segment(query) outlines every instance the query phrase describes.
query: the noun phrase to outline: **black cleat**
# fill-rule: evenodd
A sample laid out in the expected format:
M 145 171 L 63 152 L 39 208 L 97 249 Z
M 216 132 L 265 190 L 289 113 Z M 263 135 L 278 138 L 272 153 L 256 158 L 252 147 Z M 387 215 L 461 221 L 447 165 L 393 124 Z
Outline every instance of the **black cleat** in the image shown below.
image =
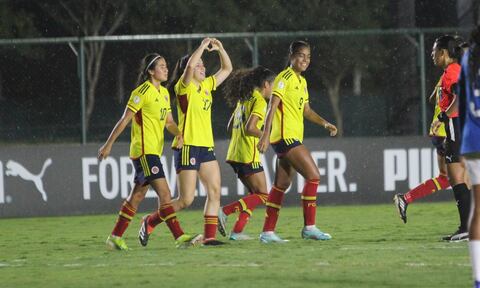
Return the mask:
M 467 230 L 458 228 L 460 229 L 456 230 L 453 234 L 442 237 L 442 240 L 451 242 L 455 242 L 468 241 L 469 239 L 469 234 Z
M 138 235 L 139 240 L 141 245 L 145 247 L 146 246 L 147 246 L 149 238 L 148 223 L 147 225 L 149 215 L 145 215 L 142 219 L 142 221 L 140 229 Z
M 205 240 L 202 245 L 203 246 L 218 246 L 227 244 L 227 243 L 214 239 L 210 239 L 212 240 Z
M 396 194 L 393 199 L 399 213 L 399 215 L 403 222 L 406 223 L 407 221 L 407 216 L 406 212 L 407 212 L 408 203 L 406 202 L 403 194 Z

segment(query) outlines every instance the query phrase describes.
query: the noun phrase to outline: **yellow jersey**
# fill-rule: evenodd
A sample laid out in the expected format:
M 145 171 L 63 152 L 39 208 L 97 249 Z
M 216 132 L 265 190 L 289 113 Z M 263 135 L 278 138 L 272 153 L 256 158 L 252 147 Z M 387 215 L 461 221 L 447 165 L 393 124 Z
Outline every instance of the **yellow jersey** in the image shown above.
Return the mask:
M 439 101 L 441 93 L 442 88 L 441 87 L 441 77 L 440 79 L 435 87 L 435 104 L 434 113 L 433 117 L 432 122 L 436 120 L 438 115 L 440 114 L 441 110 L 439 106 Z M 445 126 L 442 122 L 437 132 L 437 136 L 443 137 L 447 137 L 446 136 Z M 430 126 L 429 136 L 433 136 L 432 126 L 431 128 Z
M 175 86 L 175 90 L 177 102 L 178 124 L 180 130 L 183 134 L 184 144 L 188 145 L 206 147 L 213 147 L 214 145 L 211 121 L 212 91 L 216 90 L 216 81 L 214 75 L 206 78 L 197 86 L 191 81 L 187 86 L 183 82 L 183 77 L 181 77 Z M 172 144 L 172 148 L 177 145 L 176 137 Z
M 150 81 L 146 81 L 132 91 L 131 95 L 127 104 L 127 108 L 135 113 L 133 121 L 132 119 L 130 153 L 130 157 L 136 159 L 143 155 L 149 154 L 158 155 L 162 154 L 164 142 L 164 129 L 167 115 L 171 110 L 169 92 L 165 87 L 161 86 L 158 90 Z
M 242 103 L 239 100 L 233 113 L 232 134 L 227 153 L 227 162 L 243 163 L 248 164 L 254 162 L 260 162 L 259 152 L 257 148 L 258 138 L 254 136 L 247 136 L 245 127 L 247 122 L 251 115 L 254 115 L 258 117 L 257 126 L 258 130 L 262 128 L 267 107 L 267 103 L 260 92 L 255 89 L 250 98 Z
M 283 139 L 295 139 L 301 142 L 303 141 L 304 128 L 304 117 L 303 115 L 305 103 L 308 103 L 309 97 L 306 79 L 302 75 L 297 76 L 292 68 L 288 67 L 280 73 L 275 78 L 272 95 L 279 97 L 281 101 L 274 115 L 270 140 L 271 143 L 276 143 Z

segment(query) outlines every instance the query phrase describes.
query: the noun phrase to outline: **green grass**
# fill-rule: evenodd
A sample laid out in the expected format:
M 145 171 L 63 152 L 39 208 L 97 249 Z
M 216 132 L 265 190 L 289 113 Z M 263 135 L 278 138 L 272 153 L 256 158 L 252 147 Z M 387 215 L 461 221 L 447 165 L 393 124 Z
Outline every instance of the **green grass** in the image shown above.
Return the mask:
M 399 219 L 393 205 L 319 207 L 317 218 L 318 226 L 323 230 L 332 234 L 333 239 L 325 242 L 300 240 L 300 231 L 302 227 L 302 213 L 299 207 L 286 208 L 282 210 L 277 232 L 292 242 L 281 245 L 263 245 L 256 240 L 232 243 L 221 247 L 196 247 L 180 250 L 174 248 L 174 241 L 163 224 L 154 232 L 147 248 L 140 247 L 136 238 L 141 214 L 136 216 L 126 234 L 127 243 L 133 250 L 126 252 L 106 250 L 104 242 L 113 226 L 116 215 L 17 219 L 0 219 L 0 287 L 230 287 L 469 287 L 471 283 L 471 271 L 467 243 L 447 243 L 439 241 L 441 236 L 453 231 L 456 227 L 458 217 L 454 203 L 436 203 L 432 204 L 414 204 L 409 207 L 409 222 L 405 226 Z M 177 213 L 186 231 L 202 232 L 202 211 L 187 211 Z M 263 223 L 263 209 L 259 209 L 247 227 L 246 232 L 257 237 Z M 230 217 L 229 224 L 233 223 L 235 217 Z

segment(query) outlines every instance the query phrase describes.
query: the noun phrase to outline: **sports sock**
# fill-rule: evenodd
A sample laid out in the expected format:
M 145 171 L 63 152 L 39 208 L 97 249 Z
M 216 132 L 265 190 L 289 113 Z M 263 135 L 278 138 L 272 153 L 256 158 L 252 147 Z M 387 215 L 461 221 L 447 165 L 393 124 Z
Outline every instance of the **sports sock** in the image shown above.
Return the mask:
M 218 216 L 204 215 L 204 240 L 206 241 L 211 240 L 216 238 L 216 234 L 218 221 Z
M 470 207 L 471 199 L 470 192 L 466 184 L 465 183 L 461 183 L 456 185 L 452 187 L 453 189 L 455 198 L 457 202 L 457 208 L 459 213 L 460 223 L 460 230 L 465 231 L 469 230 L 468 229 L 468 223 L 470 212 Z
M 273 185 L 268 197 L 266 204 L 267 208 L 266 209 L 266 216 L 263 229 L 263 232 L 270 231 L 274 231 L 278 219 L 280 207 L 284 197 L 285 191 L 278 188 Z
M 148 216 L 148 220 L 147 223 L 149 227 L 153 229 L 155 227 L 161 223 L 163 222 L 162 218 L 160 214 L 160 210 L 156 210 L 158 211 L 153 212 Z
M 118 218 L 113 230 L 111 234 L 115 236 L 122 237 L 130 222 L 133 218 L 136 213 L 136 209 L 135 209 L 126 201 L 124 201 L 119 212 Z
M 445 189 L 450 186 L 447 176 L 443 175 L 439 175 L 438 177 L 430 179 L 419 185 L 405 194 L 404 193 L 404 198 L 408 205 L 418 199 L 422 198 L 431 194 L 437 191 Z
M 160 210 L 160 215 L 162 220 L 166 222 L 167 225 L 175 239 L 179 237 L 184 234 L 177 219 L 175 211 L 171 203 L 167 203 L 169 204 L 161 205 Z
M 304 186 L 302 193 L 302 200 L 303 208 L 304 222 L 304 226 L 315 225 L 316 215 L 316 199 L 317 189 L 319 182 L 316 178 L 311 180 L 307 180 Z
M 239 215 L 235 224 L 232 230 L 235 233 L 241 233 L 248 222 L 251 215 L 250 213 L 246 211 L 242 211 Z
M 227 216 L 231 214 L 236 212 L 240 212 L 248 210 L 252 211 L 259 205 L 265 203 L 266 199 L 268 195 L 264 193 L 263 193 L 258 192 L 251 194 L 244 197 L 239 200 L 232 203 L 223 207 L 223 211 Z

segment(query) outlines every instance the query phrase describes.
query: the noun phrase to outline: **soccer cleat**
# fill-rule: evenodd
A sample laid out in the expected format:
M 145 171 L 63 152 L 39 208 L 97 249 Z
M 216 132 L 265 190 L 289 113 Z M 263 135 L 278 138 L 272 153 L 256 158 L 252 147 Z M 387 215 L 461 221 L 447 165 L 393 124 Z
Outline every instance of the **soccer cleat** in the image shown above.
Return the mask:
M 454 242 L 467 241 L 468 239 L 468 231 L 459 228 L 458 230 L 451 234 L 446 236 L 442 237 L 442 240 L 447 241 Z
M 192 235 L 184 234 L 182 235 L 176 239 L 175 244 L 176 244 L 176 248 L 181 248 L 179 249 L 187 248 L 192 246 L 196 246 L 198 244 L 203 240 L 203 235 L 201 234 Z
M 203 241 L 202 247 L 203 246 L 218 246 L 227 244 L 227 243 L 214 239 L 211 239 L 207 240 Z
M 282 239 L 277 235 L 274 233 L 270 233 L 262 232 L 259 238 L 261 243 L 269 244 L 270 243 L 284 243 L 289 242 L 289 240 L 283 239 Z
M 111 235 L 107 237 L 106 243 L 107 247 L 111 249 L 124 250 L 129 250 L 128 246 L 126 245 L 125 240 L 121 237 Z
M 312 229 L 308 229 L 305 227 L 302 229 L 301 236 L 303 239 L 322 240 L 329 240 L 332 238 L 330 234 L 326 233 L 323 232 L 316 227 L 310 228 Z
M 393 199 L 399 213 L 400 217 L 405 224 L 407 221 L 407 216 L 406 212 L 407 212 L 408 203 L 406 202 L 403 194 L 396 194 Z
M 457 242 L 468 241 L 469 239 L 469 235 L 468 231 L 462 230 L 464 231 L 459 230 L 455 232 L 457 233 L 452 234 L 449 240 L 449 242 Z
M 252 240 L 253 238 L 248 235 L 244 233 L 239 233 L 231 232 L 229 238 L 229 240 L 235 241 Z
M 223 211 L 222 207 L 220 207 L 218 214 L 218 221 L 217 228 L 219 232 L 222 236 L 226 237 L 226 227 L 227 217 L 228 217 Z
M 151 233 L 153 229 L 148 225 L 148 215 L 145 215 L 142 219 L 142 221 L 140 229 L 138 235 L 139 240 L 141 245 L 145 247 L 148 244 L 149 236 Z

